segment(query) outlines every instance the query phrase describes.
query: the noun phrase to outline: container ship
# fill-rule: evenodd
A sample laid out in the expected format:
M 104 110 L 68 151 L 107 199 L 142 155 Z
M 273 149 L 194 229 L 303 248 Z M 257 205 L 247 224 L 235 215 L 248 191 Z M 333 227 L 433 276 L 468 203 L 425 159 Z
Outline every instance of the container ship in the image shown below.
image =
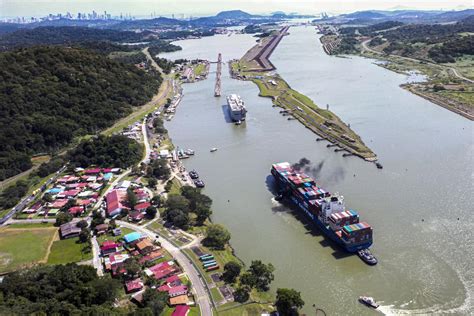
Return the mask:
M 247 111 L 244 105 L 244 103 L 240 96 L 236 94 L 232 94 L 227 97 L 227 103 L 229 107 L 229 109 L 230 115 L 232 120 L 236 122 L 240 122 L 245 120 Z
M 272 165 L 271 173 L 275 179 L 279 190 L 279 198 L 287 198 L 309 217 L 310 220 L 328 237 L 348 252 L 353 253 L 357 252 L 363 261 L 369 264 L 376 264 L 376 259 L 370 253 L 368 249 L 372 244 L 373 231 L 371 226 L 365 222 L 360 222 L 358 213 L 353 210 L 346 210 L 342 196 L 334 195 L 317 186 L 315 180 L 309 176 L 296 170 L 287 162 L 280 162 Z

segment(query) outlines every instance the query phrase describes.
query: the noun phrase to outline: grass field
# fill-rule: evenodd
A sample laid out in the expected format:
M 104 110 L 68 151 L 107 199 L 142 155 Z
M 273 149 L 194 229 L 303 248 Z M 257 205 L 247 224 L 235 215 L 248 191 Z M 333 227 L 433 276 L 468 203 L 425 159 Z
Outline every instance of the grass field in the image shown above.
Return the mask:
M 48 250 L 52 242 L 54 237 L 57 232 L 57 228 L 35 228 L 21 229 L 7 228 L 0 230 L 0 272 L 6 272 L 15 270 L 23 266 L 28 266 L 32 264 L 45 261 Z
M 233 303 L 229 303 L 221 306 L 218 310 L 218 316 L 245 316 L 260 315 L 264 311 L 272 311 L 273 309 L 272 305 L 254 303 L 246 304 L 245 305 Z
M 54 227 L 54 223 L 46 222 L 48 223 L 18 223 L 12 224 L 7 227 L 11 228 L 49 228 Z
M 100 244 L 107 240 L 113 241 L 117 241 L 121 239 L 126 235 L 134 231 L 134 230 L 128 228 L 122 227 L 120 227 L 122 234 L 119 236 L 114 236 L 107 234 L 99 235 L 101 236 L 97 237 L 97 242 Z
M 72 238 L 68 239 L 54 241 L 52 245 L 50 254 L 47 261 L 47 264 L 64 264 L 73 262 L 77 262 L 92 259 L 92 251 L 88 249 L 86 244 L 82 243 L 78 243 L 78 238 Z

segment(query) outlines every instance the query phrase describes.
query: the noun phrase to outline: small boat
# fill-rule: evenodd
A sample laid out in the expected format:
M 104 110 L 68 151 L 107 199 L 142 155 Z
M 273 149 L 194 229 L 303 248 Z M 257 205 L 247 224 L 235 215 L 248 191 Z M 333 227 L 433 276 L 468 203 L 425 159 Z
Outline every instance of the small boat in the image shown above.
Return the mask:
M 373 255 L 370 251 L 369 249 L 362 249 L 357 252 L 358 255 L 361 259 L 363 261 L 367 264 L 370 265 L 375 265 L 379 262 L 378 261 Z
M 194 183 L 196 186 L 196 187 L 200 188 L 204 188 L 205 185 L 203 181 L 201 180 L 195 180 Z
M 218 148 L 214 147 L 215 148 L 211 148 L 210 151 L 210 152 L 214 152 L 218 150 Z
M 198 179 L 199 177 L 198 173 L 194 170 L 193 170 L 189 172 L 189 177 L 190 175 L 191 179 Z
M 194 150 L 190 149 L 186 149 L 184 152 L 185 154 L 190 155 L 194 155 L 195 154 Z
M 379 307 L 380 305 L 375 302 L 374 298 L 365 296 L 361 296 L 360 298 L 359 296 L 359 302 L 375 309 Z
M 377 162 L 376 163 L 376 167 L 379 169 L 383 169 L 383 167 L 381 163 Z

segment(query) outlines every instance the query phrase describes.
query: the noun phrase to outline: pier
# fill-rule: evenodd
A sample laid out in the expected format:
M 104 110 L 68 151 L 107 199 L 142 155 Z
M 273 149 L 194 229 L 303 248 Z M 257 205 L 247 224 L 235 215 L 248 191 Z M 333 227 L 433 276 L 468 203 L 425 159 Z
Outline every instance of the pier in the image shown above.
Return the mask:
M 221 95 L 221 81 L 222 63 L 222 56 L 220 52 L 218 55 L 217 65 L 216 78 L 216 80 L 214 94 L 215 97 L 220 97 Z

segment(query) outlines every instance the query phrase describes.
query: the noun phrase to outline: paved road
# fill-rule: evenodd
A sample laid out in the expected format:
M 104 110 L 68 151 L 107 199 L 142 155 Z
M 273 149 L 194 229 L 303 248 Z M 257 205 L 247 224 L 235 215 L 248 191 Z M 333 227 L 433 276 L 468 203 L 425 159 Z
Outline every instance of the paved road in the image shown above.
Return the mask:
M 442 65 L 426 61 L 422 61 L 424 62 L 438 67 L 442 67 L 447 69 L 451 71 L 454 75 L 455 76 L 462 80 L 466 81 L 470 83 L 474 83 L 474 80 L 469 79 L 459 74 L 456 69 L 451 67 L 447 67 Z M 369 39 L 367 40 L 362 42 L 361 44 L 364 50 L 380 55 L 384 54 L 380 52 L 372 49 L 368 46 L 368 43 L 373 39 Z M 391 54 L 388 55 L 391 56 L 419 63 L 421 60 L 416 59 L 397 55 Z
M 9 213 L 7 213 L 4 217 L 0 219 L 0 225 L 3 225 L 10 221 L 15 213 L 20 212 L 34 199 L 37 194 L 41 194 L 43 192 L 41 191 L 34 194 L 29 195 L 21 200 L 16 206 L 11 209 Z M 41 187 L 47 188 L 46 187 L 56 180 L 59 176 L 67 167 L 67 165 L 63 165 L 54 175 L 54 176 L 47 180 L 45 184 Z
M 196 303 L 200 305 L 201 315 L 206 316 L 212 316 L 212 309 L 210 300 L 203 281 L 200 275 L 200 273 L 179 248 L 174 245 L 164 238 L 160 238 L 161 246 L 166 249 L 180 265 L 191 280 L 196 296 Z M 132 229 L 148 237 L 153 241 L 156 237 L 157 234 L 148 229 L 137 225 L 122 221 L 117 221 L 117 224 L 127 228 Z
M 100 248 L 97 241 L 95 234 L 91 239 L 91 241 L 93 256 L 92 263 L 94 267 L 97 271 L 97 273 L 99 276 L 103 276 L 104 275 L 103 268 L 99 255 L 100 255 Z

